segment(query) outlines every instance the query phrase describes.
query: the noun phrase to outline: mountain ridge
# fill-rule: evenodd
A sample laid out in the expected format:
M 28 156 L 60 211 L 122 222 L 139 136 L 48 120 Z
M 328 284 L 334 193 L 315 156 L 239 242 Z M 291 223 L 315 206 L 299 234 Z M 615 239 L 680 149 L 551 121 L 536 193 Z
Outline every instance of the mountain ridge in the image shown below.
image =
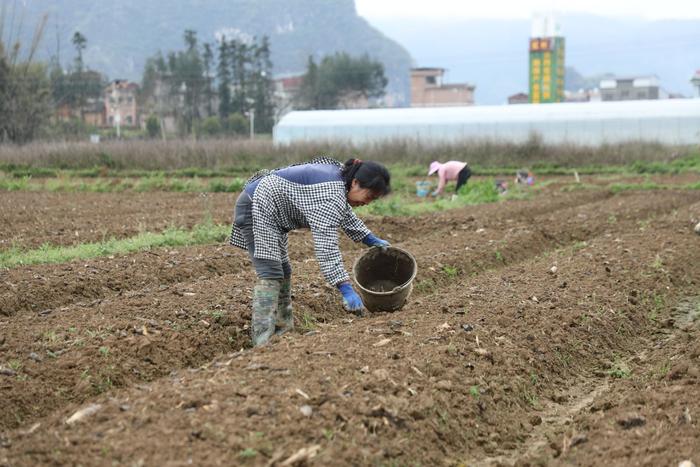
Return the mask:
M 503 104 L 509 95 L 527 91 L 530 20 L 482 20 L 366 19 L 357 15 L 354 0 L 234 0 L 224 4 L 214 0 L 180 0 L 176 9 L 167 0 L 155 0 L 139 3 L 135 0 L 123 0 L 115 4 L 85 0 L 57 0 L 48 4 L 39 0 L 25 0 L 25 42 L 30 42 L 30 29 L 44 12 L 49 12 L 49 22 L 41 50 L 45 59 L 60 51 L 62 65 L 70 64 L 75 54 L 69 40 L 76 29 L 89 39 L 83 58 L 89 67 L 105 73 L 110 77 L 140 81 L 145 60 L 157 53 L 184 49 L 183 36 L 185 28 L 197 31 L 200 42 L 213 42 L 220 33 L 270 37 L 275 75 L 303 73 L 309 55 L 316 59 L 341 50 L 354 55 L 366 53 L 384 63 L 389 82 L 387 89 L 395 105 L 408 105 L 410 92 L 409 70 L 412 65 L 447 68 L 446 82 L 467 82 L 476 86 L 476 104 Z M 583 79 L 576 82 L 591 82 L 594 77 L 613 73 L 620 76 L 657 74 L 664 90 L 690 96 L 693 90 L 688 80 L 700 65 L 700 20 L 674 20 L 648 21 L 638 18 L 624 19 L 578 14 L 559 17 L 566 40 L 566 67 L 576 71 Z
M 140 81 L 146 59 L 158 53 L 184 49 L 183 34 L 186 29 L 196 30 L 200 42 L 215 42 L 217 34 L 228 33 L 260 37 L 266 35 L 270 37 L 274 74 L 303 73 L 309 56 L 316 58 L 342 51 L 355 55 L 367 53 L 370 57 L 383 63 L 389 82 L 387 89 L 397 104 L 406 104 L 409 94 L 409 72 L 411 57 L 401 45 L 388 38 L 356 13 L 354 0 L 235 0 L 224 3 L 213 0 L 179 0 L 176 8 L 167 0 L 150 0 L 146 2 L 123 0 L 117 3 L 95 2 L 88 0 L 57 0 L 49 4 L 36 0 L 24 0 L 25 24 L 35 25 L 43 13 L 49 13 L 49 21 L 41 51 L 45 59 L 60 52 L 60 61 L 65 66 L 70 63 L 75 54 L 70 41 L 74 32 L 79 31 L 89 40 L 83 55 L 86 65 L 111 77 Z M 34 31 L 24 30 L 23 40 L 28 43 Z

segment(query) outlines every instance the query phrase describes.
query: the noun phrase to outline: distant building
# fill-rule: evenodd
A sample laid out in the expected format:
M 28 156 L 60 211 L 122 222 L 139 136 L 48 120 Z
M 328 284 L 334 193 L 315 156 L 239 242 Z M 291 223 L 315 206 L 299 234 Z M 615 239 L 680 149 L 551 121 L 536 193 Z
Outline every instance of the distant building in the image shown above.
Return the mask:
M 91 97 L 83 108 L 83 118 L 86 124 L 97 127 L 105 126 L 106 116 L 105 108 L 103 100 Z
M 273 97 L 275 109 L 275 120 L 279 120 L 284 115 L 289 112 L 297 109 L 298 102 L 297 101 L 305 74 L 298 74 L 279 75 L 273 79 Z M 362 93 L 358 92 L 352 92 L 341 95 L 337 105 L 339 109 L 363 109 L 372 107 L 385 105 L 384 100 L 375 98 L 370 99 Z
M 90 126 L 101 127 L 105 125 L 105 111 L 104 104 L 101 98 L 87 98 L 85 104 L 82 108 L 82 121 Z M 64 103 L 57 106 L 55 113 L 55 118 L 59 121 L 66 121 L 77 120 L 81 118 L 80 107 Z
M 577 91 L 564 91 L 564 102 L 597 102 L 602 101 L 600 91 L 597 87 L 592 89 L 580 89 Z
M 67 122 L 73 120 L 80 120 L 88 125 L 97 127 L 104 126 L 105 118 L 104 105 L 102 95 L 102 88 L 105 78 L 99 72 L 92 70 L 85 70 L 81 72 L 63 73 L 59 78 L 63 87 L 69 87 L 57 101 L 54 115 L 56 120 Z M 80 89 L 76 88 L 75 82 L 79 82 L 83 85 Z
M 123 126 L 139 126 L 140 123 L 138 110 L 137 99 L 138 85 L 127 80 L 118 79 L 111 82 L 104 90 L 104 102 L 106 121 L 106 125 L 113 126 L 118 123 Z
M 56 106 L 55 115 L 56 120 L 61 121 L 69 121 L 75 118 L 79 118 L 79 114 L 70 104 L 66 103 L 62 103 Z
M 694 98 L 700 98 L 700 70 L 697 70 L 694 75 L 691 79 L 690 81 L 694 88 Z
M 551 103 L 564 101 L 564 81 L 565 71 L 564 67 L 565 57 L 565 40 L 561 34 L 559 24 L 550 16 L 534 18 L 532 26 L 532 30 L 529 45 L 529 95 L 530 103 Z
M 665 98 L 672 99 L 684 99 L 687 97 L 681 93 L 673 92 L 669 92 L 665 97 Z
M 444 84 L 442 81 L 445 69 L 441 68 L 413 68 L 411 71 L 411 107 L 434 107 L 467 106 L 474 104 L 474 94 L 475 86 L 470 84 Z
M 508 103 L 509 105 L 520 104 L 525 104 L 529 103 L 529 98 L 528 94 L 524 93 L 520 92 L 522 93 L 517 93 L 512 95 L 508 97 Z
M 660 89 L 658 76 L 653 75 L 648 76 L 630 77 L 613 78 L 601 80 L 600 85 L 601 97 L 603 101 L 643 100 L 658 99 L 664 97 L 663 93 Z
M 276 116 L 276 120 L 280 118 L 286 113 L 295 109 L 295 102 L 303 81 L 304 74 L 292 74 L 288 75 L 281 75 L 273 78 L 273 87 L 274 91 L 273 96 Z

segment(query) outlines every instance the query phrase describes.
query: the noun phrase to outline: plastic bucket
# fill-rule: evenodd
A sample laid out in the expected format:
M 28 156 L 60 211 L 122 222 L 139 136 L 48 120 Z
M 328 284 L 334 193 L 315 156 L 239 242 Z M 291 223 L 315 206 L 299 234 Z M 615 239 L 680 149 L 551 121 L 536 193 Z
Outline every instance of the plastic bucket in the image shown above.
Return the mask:
M 429 194 L 431 187 L 431 182 L 425 181 L 420 181 L 416 182 L 416 192 L 417 196 L 421 197 L 425 197 Z
M 412 290 L 412 284 L 417 272 L 417 264 L 415 258 L 405 250 L 395 247 L 388 247 L 384 249 L 375 247 L 366 251 L 366 253 L 356 260 L 353 269 L 353 274 L 365 307 L 370 311 L 395 311 L 401 309 L 405 303 Z

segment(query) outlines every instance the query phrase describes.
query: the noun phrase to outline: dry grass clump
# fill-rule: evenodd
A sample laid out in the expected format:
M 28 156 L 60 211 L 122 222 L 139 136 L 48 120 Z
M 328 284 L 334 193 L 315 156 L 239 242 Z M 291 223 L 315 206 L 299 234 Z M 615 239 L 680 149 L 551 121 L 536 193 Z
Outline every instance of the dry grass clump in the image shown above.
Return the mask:
M 594 165 L 624 165 L 636 162 L 665 162 L 690 154 L 693 149 L 686 147 L 674 147 L 651 143 L 630 143 L 598 146 L 546 145 L 536 136 L 524 143 L 518 144 L 485 140 L 461 143 L 428 145 L 406 140 L 356 146 L 349 144 L 307 143 L 276 147 L 269 139 L 251 141 L 242 139 L 155 140 L 108 141 L 97 144 L 61 142 L 39 142 L 22 145 L 0 145 L 0 166 L 49 167 L 63 169 L 81 169 L 99 167 L 114 169 L 175 170 L 193 167 L 208 169 L 236 168 L 242 170 L 252 170 L 262 167 L 274 167 L 305 160 L 318 155 L 329 155 L 342 160 L 355 157 L 387 163 L 426 164 L 433 160 L 463 160 L 482 167 L 500 167 L 550 164 L 562 167 L 576 167 Z

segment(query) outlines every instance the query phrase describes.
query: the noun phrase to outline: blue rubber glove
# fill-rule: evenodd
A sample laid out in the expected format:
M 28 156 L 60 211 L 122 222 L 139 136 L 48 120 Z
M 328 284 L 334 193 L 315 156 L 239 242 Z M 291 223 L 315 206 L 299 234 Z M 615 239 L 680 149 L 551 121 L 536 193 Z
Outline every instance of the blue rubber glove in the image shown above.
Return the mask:
M 350 282 L 346 281 L 336 285 L 343 297 L 343 304 L 346 310 L 358 314 L 362 312 L 363 304 L 361 297 L 355 292 Z
M 378 238 L 371 233 L 366 235 L 362 241 L 366 245 L 371 247 L 375 246 L 383 248 L 390 246 L 390 244 L 388 241 Z

